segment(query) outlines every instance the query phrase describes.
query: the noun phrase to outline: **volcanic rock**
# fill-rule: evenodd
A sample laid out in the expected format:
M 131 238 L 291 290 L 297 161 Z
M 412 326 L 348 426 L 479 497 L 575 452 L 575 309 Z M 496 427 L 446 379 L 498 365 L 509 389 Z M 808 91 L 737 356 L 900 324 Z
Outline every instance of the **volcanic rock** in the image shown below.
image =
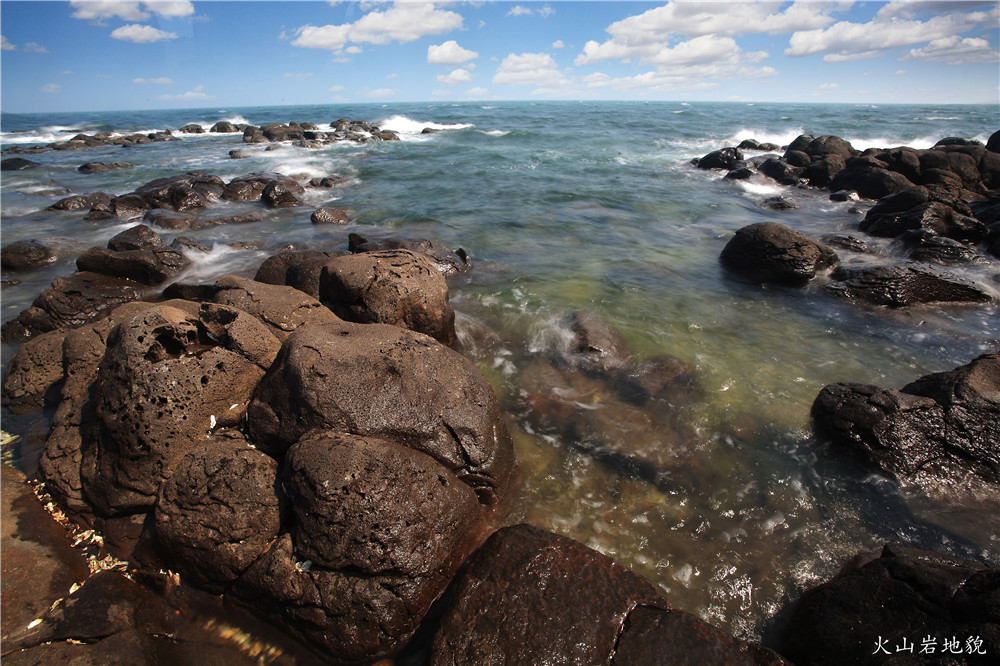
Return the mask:
M 757 280 L 793 285 L 803 285 L 813 278 L 818 271 L 837 265 L 839 259 L 832 249 L 789 228 L 773 223 L 757 223 L 739 229 L 722 251 L 721 258 L 724 264 L 731 269 Z

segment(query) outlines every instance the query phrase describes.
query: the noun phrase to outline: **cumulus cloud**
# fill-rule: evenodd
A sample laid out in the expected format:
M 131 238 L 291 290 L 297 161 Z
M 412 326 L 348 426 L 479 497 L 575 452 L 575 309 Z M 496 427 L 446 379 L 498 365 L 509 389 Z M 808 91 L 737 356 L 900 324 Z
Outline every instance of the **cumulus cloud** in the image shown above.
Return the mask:
M 40 92 L 50 94 L 55 94 L 63 92 L 60 85 L 52 83 L 44 85 L 39 89 Z
M 528 16 L 537 15 L 546 18 L 556 13 L 555 10 L 547 4 L 536 10 L 522 5 L 516 5 L 508 11 L 507 16 Z
M 4 51 L 16 50 L 17 46 L 12 43 L 4 36 L 0 35 L 0 48 Z
M 129 24 L 113 30 L 110 36 L 115 39 L 137 43 L 150 43 L 175 39 L 177 38 L 176 33 L 168 32 L 147 25 Z
M 475 98 L 479 97 L 483 97 L 489 94 L 489 90 L 485 88 L 481 87 L 475 87 L 468 89 L 465 93 L 466 96 Z
M 561 49 L 565 47 L 565 43 L 561 40 L 557 40 L 551 44 L 552 48 L 557 49 Z
M 174 85 L 176 82 L 169 78 L 165 77 L 158 77 L 154 78 L 134 78 L 132 83 L 148 85 Z
M 959 34 L 981 26 L 984 21 L 997 19 L 1000 15 L 1000 9 L 995 8 L 989 12 L 952 12 L 934 16 L 925 21 L 903 18 L 898 7 L 884 13 L 886 6 L 871 22 L 861 23 L 842 21 L 827 28 L 795 32 L 791 37 L 784 55 L 792 57 L 824 54 L 822 59 L 826 62 L 844 62 L 876 57 L 892 49 L 928 43 L 929 53 L 936 52 L 938 48 L 930 48 L 930 43 L 944 43 L 940 40 L 952 40 L 959 45 Z
M 184 93 L 173 95 L 162 95 L 158 96 L 158 99 L 166 101 L 205 101 L 215 99 L 215 96 L 204 93 L 204 85 L 199 85 L 193 89 Z
M 951 65 L 962 65 L 980 63 L 995 63 L 1000 62 L 1000 51 L 992 47 L 987 40 L 979 38 L 961 38 L 957 35 L 930 41 L 925 47 L 909 50 L 900 60 L 921 60 L 942 62 Z
M 194 8 L 191 2 L 185 1 L 150 0 L 145 2 L 136 2 L 105 0 L 70 0 L 70 4 L 74 9 L 73 18 L 100 22 L 115 17 L 127 21 L 147 21 L 151 16 L 151 12 L 167 18 L 176 18 L 188 16 L 194 14 Z
M 446 75 L 437 75 L 437 81 L 447 85 L 457 85 L 467 83 L 472 80 L 472 74 L 466 69 L 458 68 Z
M 295 46 L 339 51 L 351 43 L 387 44 L 393 41 L 407 43 L 428 35 L 442 34 L 462 27 L 463 19 L 458 13 L 435 8 L 431 3 L 420 2 L 416 3 L 398 3 L 383 11 L 371 11 L 356 22 L 341 25 L 303 26 L 295 31 L 296 37 L 291 43 Z
M 518 85 L 536 85 L 543 91 L 559 90 L 571 86 L 571 82 L 558 67 L 554 59 L 548 53 L 523 53 L 521 54 L 510 54 L 504 58 L 492 80 L 495 84 Z
M 455 65 L 478 58 L 478 52 L 472 51 L 459 46 L 455 40 L 449 40 L 439 45 L 429 45 L 427 53 L 427 62 L 433 64 Z

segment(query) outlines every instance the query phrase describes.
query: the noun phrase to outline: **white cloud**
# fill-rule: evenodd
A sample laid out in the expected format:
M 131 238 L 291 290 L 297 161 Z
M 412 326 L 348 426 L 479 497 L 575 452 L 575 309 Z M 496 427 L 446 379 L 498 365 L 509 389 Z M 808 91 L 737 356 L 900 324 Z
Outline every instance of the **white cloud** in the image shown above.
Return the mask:
M 559 69 L 553 58 L 548 53 L 523 53 L 521 54 L 510 54 L 504 58 L 492 80 L 495 84 L 518 85 L 536 85 L 545 90 L 560 89 L 572 84 Z
M 489 90 L 485 88 L 481 87 L 475 87 L 467 90 L 464 94 L 468 97 L 483 97 L 489 94 Z
M 12 43 L 4 36 L 0 35 L 0 48 L 4 51 L 16 50 L 17 46 Z
M 44 53 L 48 53 L 48 50 L 43 46 L 35 42 L 29 42 L 24 45 L 23 50 L 26 52 Z
M 391 97 L 397 94 L 397 90 L 390 88 L 383 88 L 371 90 L 366 88 L 361 95 L 367 98 L 372 98 L 379 99 Z
M 183 1 L 149 0 L 145 2 L 136 2 L 105 0 L 70 0 L 70 4 L 75 10 L 71 17 L 75 18 L 100 22 L 107 19 L 117 17 L 125 21 L 146 21 L 151 17 L 151 12 L 167 18 L 179 18 L 194 14 L 194 8 L 191 2 Z
M 942 62 L 951 65 L 961 65 L 977 63 L 995 63 L 1000 62 L 1000 52 L 991 46 L 987 40 L 978 38 L 960 38 L 958 35 L 931 41 L 924 47 L 910 50 L 900 60 L 921 60 Z
M 310 72 L 306 73 L 299 73 L 290 72 L 283 74 L 283 78 L 290 78 L 296 80 L 303 80 L 308 79 L 314 76 L 314 74 Z
M 60 85 L 52 83 L 44 85 L 39 89 L 40 92 L 50 94 L 55 94 L 63 92 Z
M 204 85 L 200 85 L 191 90 L 181 94 L 171 95 L 162 95 L 158 96 L 158 99 L 166 101 L 203 101 L 215 99 L 215 96 L 204 93 Z
M 532 15 L 534 11 L 527 7 L 519 5 L 515 5 L 513 8 L 508 11 L 507 16 L 519 16 Z
M 732 37 L 718 37 L 714 35 L 703 35 L 679 44 L 671 48 L 663 48 L 655 54 L 645 58 L 645 62 L 661 67 L 682 67 L 703 64 L 737 63 L 739 58 L 740 48 Z
M 163 31 L 148 25 L 129 24 L 113 30 L 110 36 L 115 39 L 137 43 L 150 43 L 169 40 L 178 38 L 176 33 Z
M 565 43 L 561 40 L 557 40 L 551 44 L 552 48 L 557 49 L 561 49 L 565 47 Z
M 159 77 L 155 78 L 137 78 L 133 79 L 133 83 L 139 84 L 156 85 L 174 85 L 176 82 L 169 78 L 165 77 Z
M 397 73 L 390 73 L 385 76 L 385 79 L 389 80 L 399 78 L 399 74 Z
M 358 55 L 364 53 L 363 47 L 355 46 L 350 46 L 343 50 L 346 53 L 350 55 Z
M 338 25 L 313 26 L 307 25 L 296 29 L 297 38 L 290 43 L 295 46 L 339 51 L 350 43 L 386 44 L 393 41 L 407 43 L 428 35 L 442 34 L 462 27 L 463 18 L 457 13 L 436 8 L 429 2 L 398 3 L 383 11 L 372 11 L 353 23 Z
M 926 21 L 901 19 L 898 7 L 883 13 L 887 6 L 868 23 L 857 23 L 842 21 L 824 29 L 795 32 L 791 37 L 784 55 L 793 57 L 824 54 L 823 61 L 828 62 L 844 62 L 876 57 L 891 49 L 951 39 L 957 41 L 962 32 L 979 27 L 989 16 L 994 22 L 1000 15 L 1000 9 L 994 9 L 990 12 L 952 13 L 936 15 Z M 921 59 L 919 53 L 913 59 Z
M 449 85 L 457 85 L 467 83 L 472 80 L 472 75 L 467 69 L 459 68 L 446 75 L 437 75 L 437 82 Z
M 455 40 L 449 40 L 439 45 L 429 45 L 427 53 L 427 62 L 433 64 L 438 64 L 455 65 L 478 58 L 478 52 L 472 51 L 459 46 Z
M 328 88 L 328 92 L 341 92 L 345 90 L 345 86 L 341 85 L 334 85 Z
M 824 83 L 819 86 L 820 89 L 835 89 L 839 87 L 839 84 L 833 83 Z

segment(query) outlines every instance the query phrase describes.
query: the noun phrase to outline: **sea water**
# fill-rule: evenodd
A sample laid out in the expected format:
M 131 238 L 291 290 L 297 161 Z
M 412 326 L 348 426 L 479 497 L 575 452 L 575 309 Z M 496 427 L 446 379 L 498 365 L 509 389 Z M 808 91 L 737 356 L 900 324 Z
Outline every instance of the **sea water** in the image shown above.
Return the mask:
M 527 522 L 569 536 L 613 557 L 660 586 L 672 603 L 742 637 L 759 638 L 774 614 L 804 589 L 828 577 L 855 553 L 894 541 L 1000 564 L 1000 500 L 989 492 L 933 499 L 844 461 L 812 435 L 808 411 L 819 389 L 831 382 L 865 382 L 898 388 L 924 374 L 951 369 L 1000 347 L 998 306 L 877 309 L 840 302 L 816 284 L 802 288 L 767 287 L 737 278 L 720 267 L 719 254 L 736 229 L 755 222 L 776 221 L 815 238 L 854 233 L 869 202 L 831 202 L 826 191 L 784 187 L 770 181 L 735 182 L 693 167 L 690 160 L 748 138 L 785 145 L 801 134 L 842 136 L 856 148 L 908 146 L 927 149 L 948 135 L 985 141 L 1000 125 L 998 106 L 833 105 L 651 102 L 491 102 L 308 106 L 1 116 L 3 147 L 64 141 L 80 132 L 144 133 L 227 120 L 235 123 L 312 122 L 323 128 L 339 118 L 366 120 L 400 133 L 401 142 L 341 143 L 313 149 L 284 144 L 243 146 L 241 134 L 178 134 L 178 142 L 25 155 L 41 167 L 2 174 L 2 244 L 34 237 L 52 246 L 60 257 L 53 265 L 14 276 L 22 282 L 2 289 L 2 320 L 14 319 L 54 279 L 74 271 L 76 256 L 131 225 L 83 221 L 84 212 L 44 211 L 67 192 L 124 194 L 153 179 L 195 170 L 229 179 L 260 170 L 305 178 L 338 175 L 347 181 L 334 189 L 306 189 L 304 207 L 269 212 L 264 221 L 176 232 L 157 230 L 168 241 L 185 234 L 213 249 L 194 254 L 184 282 L 211 282 L 226 272 L 251 277 L 265 257 L 288 247 L 328 250 L 346 248 L 347 235 L 424 237 L 467 250 L 474 271 L 449 283 L 466 351 L 492 383 L 507 413 L 520 463 L 521 482 L 507 522 Z M 554 355 L 569 335 L 567 316 L 586 310 L 621 333 L 636 361 L 671 354 L 695 368 L 701 393 L 675 416 L 692 436 L 677 453 L 666 484 L 652 484 L 590 457 L 563 431 L 540 431 L 523 412 L 524 376 Z M 586 407 L 601 413 L 602 437 L 636 438 L 641 446 L 658 446 L 656 435 L 634 437 L 616 403 L 597 390 Z M 1000 263 L 996 259 L 959 272 L 996 293 Z M 312 225 L 309 213 L 319 206 L 338 206 L 350 214 L 349 225 Z M 130 162 L 132 169 L 87 175 L 75 171 L 81 163 Z M 761 204 L 777 195 L 799 207 L 775 212 Z M 841 252 L 847 264 L 883 260 Z M 892 242 L 868 238 L 877 249 L 892 254 Z M 230 159 L 229 150 L 249 150 L 247 159 Z M 38 450 L 19 452 L 26 468 Z M 4 366 L 17 347 L 3 345 Z

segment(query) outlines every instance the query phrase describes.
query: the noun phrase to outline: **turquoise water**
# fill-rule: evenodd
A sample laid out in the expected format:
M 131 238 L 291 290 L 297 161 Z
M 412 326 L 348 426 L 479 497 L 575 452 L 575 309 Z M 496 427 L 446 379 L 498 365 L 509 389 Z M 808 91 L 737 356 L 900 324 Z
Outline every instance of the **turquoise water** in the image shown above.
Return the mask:
M 769 617 L 787 600 L 831 573 L 857 551 L 894 540 L 1000 562 L 1000 501 L 993 492 L 931 500 L 850 467 L 811 437 L 808 410 L 820 387 L 837 380 L 877 383 L 897 388 L 924 374 L 953 368 L 1000 346 L 1000 318 L 996 306 L 892 311 L 846 305 L 827 296 L 817 284 L 803 289 L 763 288 L 725 273 L 717 256 L 735 230 L 753 222 L 776 221 L 815 237 L 855 231 L 866 205 L 829 202 L 825 192 L 788 188 L 761 181 L 737 183 L 692 167 L 689 160 L 748 138 L 785 145 L 801 133 L 841 135 L 857 148 L 905 145 L 927 148 L 946 135 L 985 140 L 1000 127 L 998 106 L 890 106 L 674 103 L 498 103 L 269 107 L 96 114 L 12 115 L 0 119 L 4 147 L 52 142 L 83 132 L 175 130 L 188 123 L 310 121 L 322 127 L 343 116 L 400 131 L 403 141 L 336 145 L 313 150 L 285 145 L 271 152 L 253 145 L 250 159 L 230 160 L 228 151 L 243 147 L 240 134 L 179 135 L 180 141 L 134 147 L 25 155 L 43 165 L 35 170 L 3 173 L 2 242 L 39 237 L 60 251 L 60 261 L 2 290 L 2 319 L 15 318 L 52 279 L 72 272 L 77 254 L 129 226 L 84 222 L 84 212 L 39 212 L 63 195 L 43 193 L 56 187 L 123 194 L 154 178 L 195 170 L 230 178 L 265 169 L 296 176 L 342 175 L 348 183 L 333 190 L 307 189 L 305 208 L 272 212 L 265 221 L 182 232 L 214 248 L 182 280 L 208 282 L 229 271 L 251 276 L 264 258 L 284 247 L 334 249 L 346 246 L 347 235 L 427 237 L 469 251 L 475 270 L 449 283 L 461 335 L 509 412 L 524 477 L 509 520 L 527 521 L 586 542 L 655 581 L 675 604 L 741 636 L 759 637 Z M 673 439 L 640 412 L 618 400 L 609 386 L 569 377 L 584 393 L 585 430 L 540 429 L 523 407 L 533 380 L 567 337 L 566 316 L 579 309 L 594 313 L 624 336 L 636 360 L 671 354 L 696 368 L 702 392 L 668 418 L 691 437 Z M 655 486 L 581 454 L 578 440 L 619 439 L 668 460 L 670 484 Z M 352 216 L 349 226 L 313 226 L 308 215 L 322 204 L 343 208 Z M 75 168 L 87 161 L 125 161 L 136 169 L 83 176 Z M 996 291 L 997 260 L 962 273 Z M 760 202 L 778 194 L 799 204 L 795 211 L 767 211 Z M 258 249 L 232 249 L 232 242 L 254 242 Z M 871 261 L 843 254 L 846 262 Z M 14 348 L 4 345 L 4 364 Z

